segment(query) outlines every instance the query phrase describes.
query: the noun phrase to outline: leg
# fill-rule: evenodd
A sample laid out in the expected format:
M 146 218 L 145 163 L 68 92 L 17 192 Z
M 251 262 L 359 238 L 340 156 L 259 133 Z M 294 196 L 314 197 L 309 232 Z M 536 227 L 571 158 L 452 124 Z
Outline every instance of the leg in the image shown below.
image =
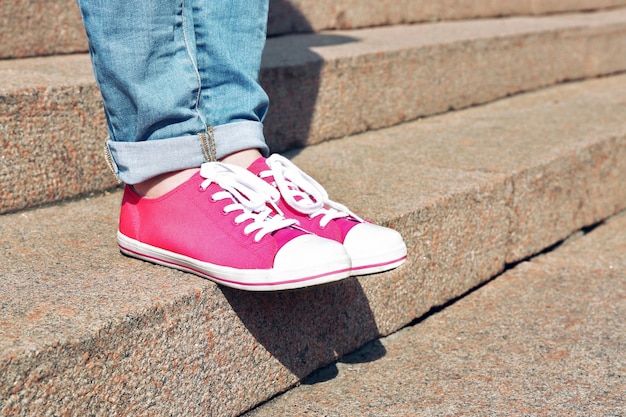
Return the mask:
M 268 150 L 263 137 L 261 122 L 267 110 L 267 98 L 257 81 L 265 35 L 267 1 L 248 0 L 239 2 L 180 0 L 142 2 L 141 6 L 122 0 L 101 1 L 78 0 L 90 43 L 90 50 L 96 78 L 103 96 L 110 138 L 107 144 L 113 169 L 120 180 L 128 184 L 135 184 L 161 177 L 165 174 L 191 168 L 197 168 L 206 161 L 221 159 L 233 153 L 248 149 L 258 149 L 267 156 Z M 244 17 L 240 10 L 250 10 Z M 249 45 L 245 51 L 240 44 Z
M 228 286 L 250 290 L 270 290 L 295 288 L 328 282 L 348 277 L 350 269 L 350 258 L 341 244 L 309 234 L 294 226 L 297 221 L 285 218 L 269 208 L 280 198 L 276 190 L 243 168 L 212 161 L 226 157 L 235 160 L 258 156 L 258 151 L 267 154 L 261 123 L 267 108 L 267 98 L 257 81 L 263 45 L 267 4 L 253 0 L 234 2 L 201 0 L 144 1 L 139 5 L 120 0 L 107 1 L 105 8 L 100 0 L 79 0 L 89 38 L 95 73 L 103 94 L 111 139 L 107 142 L 113 168 L 121 180 L 129 184 L 154 183 L 156 188 L 168 181 L 170 189 L 158 198 L 148 198 L 136 192 L 134 187 L 127 186 L 123 198 L 118 239 L 121 251 L 127 255 L 194 273 Z M 250 49 L 234 54 L 240 47 L 239 43 L 249 45 Z M 241 17 L 245 10 L 258 15 Z

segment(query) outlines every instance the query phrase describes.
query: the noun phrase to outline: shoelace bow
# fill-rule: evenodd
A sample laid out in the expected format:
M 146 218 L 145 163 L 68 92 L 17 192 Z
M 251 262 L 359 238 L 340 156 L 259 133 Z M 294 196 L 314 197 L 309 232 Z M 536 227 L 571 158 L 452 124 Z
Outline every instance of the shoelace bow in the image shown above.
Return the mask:
M 326 190 L 316 181 L 301 170 L 289 160 L 278 154 L 273 154 L 266 161 L 271 170 L 260 173 L 261 178 L 265 178 L 273 176 L 276 186 L 287 204 L 296 210 L 300 212 L 308 215 L 312 218 L 319 216 L 323 216 L 320 220 L 320 226 L 324 227 L 332 220 L 340 218 L 351 217 L 363 223 L 363 220 L 342 204 L 330 200 Z
M 239 167 L 216 162 L 212 162 L 201 165 L 200 175 L 205 179 L 200 186 L 204 191 L 213 183 L 217 184 L 224 190 L 214 193 L 212 197 L 215 201 L 229 199 L 234 202 L 224 207 L 226 213 L 237 211 L 243 211 L 235 219 L 235 224 L 241 224 L 248 220 L 253 220 L 244 227 L 244 232 L 247 236 L 256 231 L 254 239 L 257 243 L 267 234 L 298 223 L 296 220 L 286 219 L 275 204 L 280 197 L 279 191 L 247 170 Z M 270 207 L 275 208 L 274 212 Z

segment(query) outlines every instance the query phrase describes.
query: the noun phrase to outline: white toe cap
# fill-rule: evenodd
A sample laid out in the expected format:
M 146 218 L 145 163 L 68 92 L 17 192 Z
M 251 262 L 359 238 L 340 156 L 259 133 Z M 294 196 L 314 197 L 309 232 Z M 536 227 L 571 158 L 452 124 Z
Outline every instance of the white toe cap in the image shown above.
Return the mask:
M 353 275 L 379 272 L 394 268 L 404 263 L 407 253 L 407 249 L 401 235 L 395 230 L 369 223 L 362 223 L 353 227 L 348 233 L 344 241 L 344 245 L 351 258 L 352 262 Z

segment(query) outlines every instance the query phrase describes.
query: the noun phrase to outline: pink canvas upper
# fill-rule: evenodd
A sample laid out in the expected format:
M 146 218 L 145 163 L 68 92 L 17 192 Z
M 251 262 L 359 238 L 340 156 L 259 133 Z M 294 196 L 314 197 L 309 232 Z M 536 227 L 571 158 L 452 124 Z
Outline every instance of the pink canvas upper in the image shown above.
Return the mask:
M 253 220 L 247 220 L 239 225 L 235 225 L 235 219 L 241 212 L 224 213 L 223 208 L 234 202 L 230 199 L 214 201 L 211 195 L 224 190 L 214 182 L 203 191 L 201 184 L 206 180 L 196 173 L 191 179 L 170 192 L 161 197 L 152 199 L 141 197 L 129 185 L 125 189 L 122 204 L 119 227 L 120 232 L 128 237 L 149 245 L 187 256 L 205 262 L 242 269 L 268 269 L 272 268 L 276 253 L 285 243 L 307 232 L 291 227 L 283 228 L 266 235 L 256 242 L 253 233 L 246 235 L 243 228 Z

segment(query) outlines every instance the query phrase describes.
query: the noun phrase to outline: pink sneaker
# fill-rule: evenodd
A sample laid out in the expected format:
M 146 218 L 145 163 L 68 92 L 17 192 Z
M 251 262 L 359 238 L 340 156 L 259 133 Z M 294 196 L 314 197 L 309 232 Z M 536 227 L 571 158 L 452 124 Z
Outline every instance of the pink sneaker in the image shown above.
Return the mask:
M 290 161 L 277 153 L 266 159 L 260 157 L 248 169 L 278 189 L 282 198 L 278 201 L 278 205 L 285 217 L 297 220 L 301 227 L 319 236 L 334 240 L 343 244 L 352 260 L 352 275 L 361 275 L 390 270 L 404 263 L 407 256 L 407 248 L 401 236 L 397 231 L 365 221 L 353 213 L 346 207 L 329 199 L 328 194 L 321 185 L 298 168 Z
M 123 198 L 118 235 L 118 242 L 122 253 L 151 262 L 194 273 L 223 285 L 246 290 L 261 291 L 290 289 L 315 285 L 343 279 L 350 275 L 351 261 L 341 244 L 311 234 L 294 225 L 296 221 L 285 218 L 271 208 L 280 195 L 276 190 L 243 168 L 221 163 L 207 163 L 202 165 L 201 170 L 185 183 L 160 198 L 143 198 L 130 187 L 126 187 Z

